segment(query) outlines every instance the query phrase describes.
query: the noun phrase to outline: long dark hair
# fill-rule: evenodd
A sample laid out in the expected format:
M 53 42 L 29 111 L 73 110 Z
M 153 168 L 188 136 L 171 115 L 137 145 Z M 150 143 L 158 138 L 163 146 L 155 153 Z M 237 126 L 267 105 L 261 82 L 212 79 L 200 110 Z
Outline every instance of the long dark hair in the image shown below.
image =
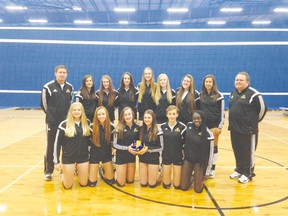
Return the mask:
M 216 79 L 213 74 L 209 74 L 205 76 L 202 83 L 201 91 L 201 95 L 200 97 L 201 101 L 204 101 L 204 98 L 207 97 L 208 93 L 208 92 L 205 86 L 205 81 L 207 78 L 211 78 L 213 82 L 213 85 L 211 91 L 211 97 L 213 102 L 214 102 L 218 99 L 219 95 L 219 91 L 217 86 Z
M 93 94 L 91 95 L 92 99 L 95 99 L 96 98 L 95 89 L 94 80 L 92 75 L 86 75 L 83 77 L 82 84 L 82 85 L 80 89 L 80 93 L 83 97 L 85 99 L 89 99 L 90 97 L 90 93 L 91 91 Z M 91 88 L 90 92 L 89 92 L 86 86 L 86 80 L 89 78 L 91 78 L 93 82 L 93 84 Z
M 121 100 L 125 92 L 124 76 L 127 75 L 130 77 L 129 92 L 129 97 L 130 101 L 134 101 L 135 96 L 135 92 L 136 92 L 133 78 L 132 74 L 128 72 L 124 72 L 121 78 L 119 92 L 119 96 L 120 100 Z
M 158 138 L 158 129 L 156 121 L 156 117 L 154 111 L 150 109 L 149 109 L 145 111 L 143 116 L 145 116 L 145 114 L 150 114 L 152 117 L 152 123 L 151 128 L 149 132 L 149 141 L 156 141 Z M 144 139 L 144 135 L 147 130 L 147 126 L 144 121 L 143 124 L 140 130 L 140 140 L 143 140 Z

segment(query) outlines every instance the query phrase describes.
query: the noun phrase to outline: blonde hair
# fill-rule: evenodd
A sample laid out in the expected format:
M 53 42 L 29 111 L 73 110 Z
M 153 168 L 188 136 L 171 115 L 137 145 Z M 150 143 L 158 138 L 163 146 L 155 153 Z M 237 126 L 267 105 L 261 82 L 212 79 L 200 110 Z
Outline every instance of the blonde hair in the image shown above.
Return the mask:
M 179 108 L 178 110 L 177 106 L 173 105 L 169 105 L 166 110 L 166 114 L 168 114 L 168 112 L 175 110 L 176 110 L 176 111 L 179 115 Z
M 170 104 L 172 103 L 172 94 L 170 85 L 169 78 L 166 73 L 162 73 L 158 76 L 157 83 L 155 97 L 155 101 L 156 105 L 159 105 L 159 101 L 161 98 L 161 93 L 160 78 L 164 76 L 166 77 L 166 81 L 167 99 Z
M 111 140 L 111 130 L 109 114 L 107 110 L 104 106 L 99 106 L 95 111 L 93 122 L 93 128 L 92 126 L 93 132 L 93 134 L 92 139 L 94 143 L 97 147 L 99 147 L 104 143 L 100 143 L 100 129 L 101 125 L 98 118 L 98 111 L 102 109 L 105 111 L 106 115 L 106 119 L 103 126 L 105 133 L 105 140 L 107 144 L 110 144 Z
M 150 83 L 151 89 L 150 87 L 151 91 L 151 96 L 154 102 L 155 102 L 155 93 L 156 87 L 154 75 L 152 68 L 148 67 L 146 67 L 143 71 L 142 75 L 142 79 L 141 82 L 139 86 L 139 90 L 138 101 L 140 103 L 142 102 L 142 98 L 146 88 L 146 82 L 145 77 L 144 75 L 146 70 L 150 70 L 152 73 L 152 75 Z
M 83 105 L 79 102 L 75 102 L 73 103 L 72 103 L 69 109 L 67 116 L 67 121 L 65 131 L 65 135 L 68 137 L 73 137 L 76 135 L 75 120 L 73 114 L 73 109 L 77 106 L 79 106 L 82 112 L 80 121 L 81 123 L 82 128 L 83 132 L 83 136 L 90 136 L 90 130 L 87 119 L 84 109 Z

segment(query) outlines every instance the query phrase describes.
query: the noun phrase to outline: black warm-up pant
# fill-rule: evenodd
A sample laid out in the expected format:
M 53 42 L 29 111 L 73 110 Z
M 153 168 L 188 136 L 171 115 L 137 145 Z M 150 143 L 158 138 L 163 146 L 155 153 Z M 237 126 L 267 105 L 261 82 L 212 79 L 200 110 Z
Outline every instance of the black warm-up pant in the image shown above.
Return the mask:
M 47 136 L 47 140 L 46 151 L 44 157 L 44 173 L 47 174 L 49 173 L 52 174 L 54 169 L 53 155 L 54 151 L 54 144 L 58 127 L 58 126 L 51 125 L 53 126 L 47 124 L 46 127 Z
M 257 146 L 258 138 L 258 133 L 254 134 L 242 134 L 235 132 L 231 131 L 230 134 L 232 146 L 236 162 L 236 166 L 235 171 L 248 177 L 252 177 L 253 171 L 255 164 L 255 151 Z

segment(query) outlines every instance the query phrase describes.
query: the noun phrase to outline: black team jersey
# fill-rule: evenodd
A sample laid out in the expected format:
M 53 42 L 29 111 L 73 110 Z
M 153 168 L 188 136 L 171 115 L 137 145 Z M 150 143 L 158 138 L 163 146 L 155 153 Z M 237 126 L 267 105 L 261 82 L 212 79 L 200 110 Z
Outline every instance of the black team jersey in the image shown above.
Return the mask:
M 108 94 L 104 91 L 103 95 L 102 104 L 99 104 L 99 90 L 96 91 L 96 95 L 98 103 L 97 102 L 97 106 L 104 106 L 107 110 L 109 114 L 110 121 L 112 121 L 112 123 L 115 119 L 115 109 L 118 105 L 118 90 L 117 92 L 114 88 L 115 98 L 114 103 L 112 105 L 108 105 L 109 92 Z
M 62 147 L 62 164 L 80 161 L 88 161 L 89 159 L 89 154 L 88 147 L 90 143 L 90 136 L 83 136 L 83 131 L 81 123 L 77 124 L 78 123 L 75 123 L 76 133 L 73 137 L 68 137 L 65 135 L 65 131 L 67 122 L 67 120 L 63 120 L 60 124 L 58 128 L 54 145 L 54 163 L 57 164 L 61 161 L 59 160 L 61 147 Z M 90 124 L 90 121 L 87 123 Z
M 113 143 L 113 147 L 118 150 L 128 150 L 128 147 L 135 141 L 139 140 L 139 132 L 140 126 L 134 123 L 133 124 L 130 129 L 130 127 L 126 125 L 123 131 L 123 137 L 122 139 L 118 139 L 118 131 L 115 132 Z
M 137 111 L 136 106 L 138 98 L 138 91 L 135 87 L 134 89 L 126 89 L 128 90 L 122 89 L 124 90 L 118 89 L 119 94 L 118 99 L 118 107 L 119 117 L 120 119 L 120 114 L 124 107 L 130 107 L 133 111 L 136 117 Z M 130 94 L 131 92 L 134 96 L 134 98 L 132 101 L 130 98 Z
M 179 115 L 177 120 L 178 120 L 183 123 L 186 124 L 189 122 L 192 122 L 192 115 L 195 110 L 192 110 L 192 111 L 188 109 L 187 94 L 183 99 L 179 108 Z M 200 100 L 198 91 L 195 91 L 194 99 L 195 103 L 196 109 L 199 109 L 200 105 L 199 104 L 199 100 Z
M 147 86 L 146 85 L 145 91 L 142 96 L 142 102 L 140 103 L 138 103 L 138 107 L 139 117 L 141 121 L 146 110 L 150 109 L 154 111 L 155 111 L 156 105 L 153 99 L 152 100 L 151 89 L 151 85 Z M 140 85 L 139 83 L 138 87 L 138 89 Z
M 171 89 L 172 96 L 172 100 L 170 104 L 168 100 L 167 99 L 167 92 L 168 91 L 164 92 L 161 90 L 160 89 L 161 97 L 158 105 L 156 105 L 155 113 L 157 122 L 157 124 L 161 124 L 167 121 L 168 121 L 166 114 L 166 110 L 169 105 L 175 105 L 176 103 L 176 94 L 175 90 Z
M 183 152 L 182 154 L 184 143 L 184 135 L 186 130 L 186 126 L 182 123 L 177 121 L 176 125 L 172 128 L 168 125 L 168 122 L 166 122 L 161 125 L 161 128 L 163 132 L 164 141 L 164 145 L 162 153 L 163 160 L 170 161 L 182 161 L 183 157 Z
M 184 159 L 189 161 L 189 162 L 194 164 L 196 163 L 200 163 L 204 171 L 204 173 L 208 174 L 212 165 L 213 156 L 214 144 L 214 137 L 212 132 L 207 128 L 207 140 L 205 140 L 202 144 L 201 138 L 202 134 L 201 130 L 196 128 L 194 124 L 190 121 L 187 125 L 187 129 L 185 134 Z M 208 169 L 206 168 L 209 167 Z
M 211 97 L 211 94 L 207 94 L 203 99 L 203 102 L 201 99 L 201 94 L 203 93 L 200 93 L 200 100 L 199 98 L 200 110 L 202 110 L 206 115 L 206 123 L 208 128 L 218 128 L 222 129 L 224 124 L 225 112 L 224 107 L 225 109 L 225 106 L 224 97 L 222 93 L 218 93 L 218 97 L 216 101 L 213 101 Z
M 88 119 L 92 122 L 93 122 L 93 119 L 94 115 L 97 105 L 96 97 L 93 98 L 92 95 L 96 93 L 94 92 L 89 92 L 89 97 L 88 99 L 84 98 L 81 94 L 81 92 L 78 92 L 75 97 L 76 97 L 76 101 L 82 103 L 83 107 L 84 107 L 85 113 Z

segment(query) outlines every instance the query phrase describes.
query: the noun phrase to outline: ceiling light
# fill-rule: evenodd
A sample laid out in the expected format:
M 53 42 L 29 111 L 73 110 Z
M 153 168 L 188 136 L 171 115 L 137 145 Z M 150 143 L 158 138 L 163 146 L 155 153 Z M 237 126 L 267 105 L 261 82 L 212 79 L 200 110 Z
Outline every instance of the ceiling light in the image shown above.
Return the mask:
M 271 23 L 271 21 L 258 21 L 254 20 L 256 21 L 252 21 L 252 24 L 259 25 L 266 25 Z
M 80 7 L 74 6 L 71 8 L 75 11 L 82 11 L 82 8 Z
M 288 8 L 276 8 L 272 11 L 279 13 L 288 13 Z
M 117 23 L 122 24 L 129 24 L 129 22 L 125 20 L 121 20 L 123 21 L 120 21 Z
M 93 23 L 92 20 L 74 20 L 74 23 L 77 24 L 92 24 Z
M 184 13 L 189 11 L 189 9 L 187 8 L 168 8 L 167 11 L 173 13 Z
M 49 22 L 45 19 L 29 19 L 28 21 L 31 23 L 46 23 Z
M 226 24 L 226 21 L 208 21 L 207 24 L 212 25 L 221 25 Z
M 117 12 L 134 12 L 137 10 L 134 8 L 114 8 L 114 11 Z
M 242 8 L 221 8 L 220 11 L 223 12 L 240 12 L 244 9 Z
M 29 9 L 27 7 L 23 6 L 6 6 L 6 9 L 11 10 L 24 10 Z
M 0 18 L 0 22 L 3 22 L 2 18 L 1 20 Z
M 163 24 L 166 25 L 178 25 L 182 23 L 179 21 L 163 21 Z

